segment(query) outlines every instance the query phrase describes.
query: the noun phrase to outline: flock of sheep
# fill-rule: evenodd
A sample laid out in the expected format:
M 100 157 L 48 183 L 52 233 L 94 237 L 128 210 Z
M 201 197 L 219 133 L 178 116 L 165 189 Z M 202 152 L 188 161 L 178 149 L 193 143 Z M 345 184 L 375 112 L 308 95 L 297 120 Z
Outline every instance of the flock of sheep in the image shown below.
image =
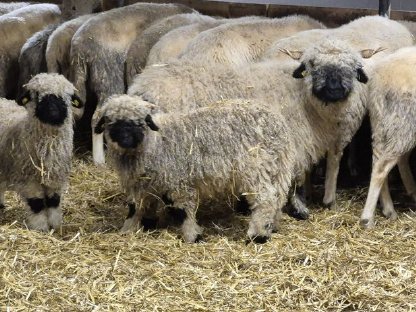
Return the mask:
M 63 5 L 22 3 L 0 4 L 0 167 L 0 207 L 4 207 L 4 192 L 10 190 L 18 192 L 29 208 L 28 228 L 45 231 L 62 224 L 61 195 L 67 190 L 73 151 L 73 123 L 88 110 L 95 111 L 91 119 L 94 163 L 105 163 L 104 137 L 107 144 L 106 157 L 119 176 L 130 209 L 122 231 L 137 230 L 143 218 L 158 214 L 161 221 L 169 211 L 180 217 L 185 241 L 196 242 L 203 232 L 196 219 L 197 210 L 211 202 L 248 203 L 251 213 L 247 238 L 256 242 L 265 242 L 278 227 L 283 207 L 287 205 L 289 214 L 297 218 L 308 218 L 309 211 L 295 190 L 307 182 L 310 170 L 320 159 L 327 157 L 324 204 L 334 207 L 339 166 L 343 150 L 351 141 L 366 114 L 370 115 L 373 140 L 373 168 L 368 197 L 361 218 L 362 227 L 373 227 L 376 204 L 380 196 L 383 215 L 391 219 L 397 218 L 390 195 L 386 176 L 397 163 L 406 190 L 416 201 L 416 185 L 409 166 L 409 155 L 416 143 L 416 77 L 416 52 L 411 22 L 398 22 L 377 16 L 366 16 L 331 30 L 308 16 L 297 15 L 280 18 L 249 17 L 226 19 L 205 16 L 183 5 L 171 4 L 130 3 L 125 1 L 63 1 Z

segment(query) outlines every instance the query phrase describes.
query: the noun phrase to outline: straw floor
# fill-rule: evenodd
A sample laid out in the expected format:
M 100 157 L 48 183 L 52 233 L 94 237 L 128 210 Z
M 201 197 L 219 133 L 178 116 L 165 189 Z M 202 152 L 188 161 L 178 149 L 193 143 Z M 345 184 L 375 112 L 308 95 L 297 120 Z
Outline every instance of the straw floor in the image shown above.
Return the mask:
M 205 229 L 204 242 L 197 244 L 183 244 L 176 227 L 149 232 L 139 232 L 123 236 L 117 233 L 127 212 L 123 204 L 123 195 L 119 193 L 116 176 L 110 171 L 93 167 L 90 161 L 76 160 L 69 190 L 64 199 L 64 224 L 59 232 L 44 234 L 26 230 L 24 223 L 25 212 L 21 202 L 11 193 L 7 194 L 7 207 L 0 217 L 0 311 L 416 311 L 416 219 L 405 206 L 400 208 L 399 219 L 391 223 L 378 215 L 376 229 L 369 231 L 360 230 L 358 220 L 367 189 L 339 192 L 339 214 L 317 207 L 313 208 L 310 221 L 297 221 L 285 216 L 280 231 L 274 235 L 271 241 L 263 245 L 244 244 L 248 218 L 225 213 L 209 212 L 199 218 Z

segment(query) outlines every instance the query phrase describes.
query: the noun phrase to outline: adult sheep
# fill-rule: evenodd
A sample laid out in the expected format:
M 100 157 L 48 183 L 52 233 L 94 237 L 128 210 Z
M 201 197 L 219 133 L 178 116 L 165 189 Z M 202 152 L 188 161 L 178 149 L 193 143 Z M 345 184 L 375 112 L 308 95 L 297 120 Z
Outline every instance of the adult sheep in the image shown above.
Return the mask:
M 87 94 L 87 88 L 97 97 L 98 106 L 102 105 L 105 98 L 112 94 L 124 93 L 126 89 L 124 75 L 124 66 L 127 52 L 132 42 L 152 23 L 162 18 L 176 14 L 194 12 L 190 8 L 176 4 L 161 4 L 139 3 L 98 14 L 90 19 L 79 28 L 72 39 L 70 56 L 71 62 L 70 78 L 79 92 L 81 99 L 85 101 Z M 102 136 L 93 136 L 93 157 L 95 163 L 104 163 L 104 156 Z M 87 103 L 87 105 L 94 105 L 94 103 Z
M 355 20 L 347 24 L 335 29 L 312 30 L 298 33 L 293 36 L 276 41 L 265 54 L 264 59 L 273 59 L 277 61 L 285 63 L 289 61 L 295 64 L 297 63 L 306 49 L 322 38 L 329 37 L 348 42 L 351 47 L 357 51 L 360 51 L 364 59 L 363 65 L 366 69 L 371 71 L 372 65 L 387 55 L 402 47 L 411 45 L 415 42 L 412 35 L 404 26 L 399 23 L 380 16 L 366 16 Z M 343 149 L 342 144 L 337 148 L 332 148 L 332 152 L 328 153 L 325 187 L 325 194 L 323 199 L 323 203 L 331 208 L 335 207 L 337 177 L 338 175 L 340 161 L 343 154 Z M 363 116 L 357 116 L 361 121 L 367 111 L 366 109 L 362 111 Z M 358 129 L 350 128 L 352 137 Z
M 215 22 L 214 18 L 196 13 L 188 13 L 186 14 L 179 14 L 167 17 L 155 23 L 143 31 L 141 35 L 137 37 L 131 45 L 128 51 L 126 61 L 126 83 L 128 87 L 132 81 L 134 76 L 140 73 L 146 64 L 147 58 L 151 49 L 154 45 L 163 35 L 176 28 L 186 25 L 197 23 L 210 22 Z
M 52 73 L 59 73 L 63 75 L 67 78 L 69 78 L 70 64 L 70 55 L 71 41 L 74 35 L 79 28 L 89 19 L 95 15 L 91 14 L 87 14 L 73 19 L 62 24 L 52 33 L 48 39 L 45 54 L 46 64 L 47 68 L 47 72 Z
M 275 40 L 289 36 L 304 30 L 326 27 L 323 24 L 307 16 L 301 15 L 292 15 L 287 17 L 237 23 L 225 24 L 212 29 L 206 30 L 193 39 L 178 58 L 203 65 L 217 63 L 238 66 L 253 62 L 258 59 L 264 52 Z
M 410 154 L 416 144 L 416 130 L 414 123 L 416 116 L 416 79 L 413 71 L 416 66 L 416 47 L 408 47 L 399 50 L 395 53 L 386 57 L 376 65 L 369 85 L 370 93 L 368 106 L 372 130 L 373 146 L 373 165 L 370 186 L 365 206 L 361 216 L 361 225 L 366 228 L 375 227 L 374 214 L 379 195 L 383 205 L 382 213 L 386 217 L 393 220 L 397 219 L 397 213 L 394 208 L 389 192 L 387 176 L 391 169 L 397 164 L 407 193 L 416 201 L 416 185 L 409 164 Z
M 44 231 L 59 227 L 62 221 L 62 212 L 60 204 L 61 195 L 67 185 L 71 166 L 73 130 L 72 106 L 80 107 L 81 103 L 74 93 L 74 86 L 62 76 L 55 74 L 38 74 L 25 87 L 27 92 L 18 102 L 19 106 L 13 101 L 0 99 L 0 206 L 4 207 L 4 191 L 11 190 L 17 192 L 23 199 L 30 210 L 28 221 L 29 228 Z
M 146 65 L 147 66 L 155 64 L 164 64 L 178 58 L 180 54 L 184 51 L 190 42 L 203 31 L 228 23 L 238 23 L 252 21 L 257 21 L 266 18 L 259 16 L 247 16 L 245 17 L 226 19 L 220 19 L 212 21 L 199 22 L 187 26 L 183 26 L 173 30 L 164 35 L 160 39 L 152 48 L 149 53 Z
M 49 24 L 53 24 L 59 21 L 61 13 L 58 6 L 51 4 L 34 4 L 13 11 L 7 14 L 0 16 L 0 36 L 2 39 L 0 43 L 0 97 L 15 98 L 18 76 L 18 58 L 22 47 L 29 37 Z
M 6 14 L 20 8 L 30 5 L 30 3 L 26 2 L 13 2 L 9 3 L 0 3 L 0 15 Z
M 207 77 L 223 67 L 217 66 L 213 72 L 207 73 L 201 72 L 198 82 L 193 75 L 192 81 L 182 76 L 177 78 L 182 82 L 182 89 L 177 89 L 173 83 L 163 84 L 180 93 L 172 94 L 169 104 L 171 108 L 167 109 L 166 102 L 157 97 L 151 98 L 142 94 L 142 98 L 157 105 L 140 119 L 134 114 L 135 106 L 134 101 L 129 101 L 130 108 L 126 108 L 116 100 L 109 100 L 109 106 L 116 115 L 108 114 L 105 106 L 101 112 L 103 116 L 97 124 L 96 131 L 107 129 L 106 136 L 109 141 L 110 154 L 114 152 L 120 157 L 118 169 L 123 185 L 135 185 L 146 188 L 141 182 L 145 183 L 153 181 L 140 179 L 141 174 L 152 177 L 159 174 L 158 183 L 167 176 L 167 184 L 176 183 L 180 181 L 188 187 L 191 180 L 193 187 L 211 187 L 212 182 L 222 183 L 227 180 L 227 171 L 215 170 L 217 177 L 209 176 L 192 180 L 197 172 L 203 173 L 213 157 L 224 160 L 237 159 L 238 168 L 244 168 L 234 154 L 234 145 L 241 145 L 246 147 L 244 142 L 253 142 L 244 136 L 255 128 L 259 134 L 269 134 L 269 126 L 285 121 L 289 126 L 290 146 L 285 146 L 291 162 L 286 174 L 292 177 L 288 187 L 296 180 L 301 180 L 305 171 L 325 155 L 329 147 L 333 146 L 339 141 L 345 140 L 344 136 L 349 130 L 342 127 L 341 121 L 350 120 L 350 124 L 359 123 L 357 117 L 364 108 L 366 89 L 363 84 L 368 80 L 362 68 L 362 60 L 359 54 L 353 51 L 343 42 L 326 40 L 315 47 L 308 49 L 303 55 L 301 65 L 293 71 L 293 75 L 270 62 L 261 64 L 256 74 L 254 65 L 245 74 L 229 68 L 209 80 L 210 84 L 203 83 Z M 216 89 L 228 90 L 228 84 L 234 87 L 236 97 L 252 97 L 266 103 L 270 111 L 278 111 L 282 116 L 273 121 L 257 124 L 254 120 L 238 122 L 234 120 L 228 124 L 227 115 L 232 115 L 233 107 L 224 110 L 219 115 L 215 115 L 217 110 L 221 111 L 220 107 L 210 108 L 207 102 L 200 102 L 205 96 L 212 103 L 217 95 Z M 271 228 L 266 227 L 264 223 L 257 223 L 255 215 L 247 234 L 263 239 L 270 236 Z M 159 138 L 166 137 L 162 141 L 175 146 L 175 150 L 166 150 L 156 134 L 150 134 L 146 127 L 146 122 L 152 122 L 163 131 Z M 140 221 L 141 211 L 136 214 L 130 214 L 125 223 L 124 230 L 136 226 Z M 137 163 L 135 158 L 146 152 L 146 147 L 138 144 L 143 141 L 144 146 L 150 146 L 152 156 L 143 163 Z M 194 240 L 199 232 L 191 230 L 188 236 L 187 224 L 183 226 L 186 241 Z M 209 123 L 197 117 L 200 111 L 213 111 L 208 117 Z M 256 161 L 266 167 L 270 164 L 269 160 L 260 158 Z M 208 142 L 198 140 L 199 135 L 206 137 L 212 136 L 212 140 Z M 192 92 L 193 88 L 198 99 L 190 99 L 188 92 Z M 176 168 L 186 168 L 187 174 L 175 172 Z M 177 109 L 184 109 L 181 104 L 188 104 L 187 109 L 182 113 Z M 126 187 L 130 198 L 134 198 L 132 190 Z M 267 144 L 259 150 L 267 154 Z M 253 116 L 248 105 L 247 111 L 248 116 Z M 228 154 L 227 148 L 230 144 L 233 150 Z M 163 166 L 171 166 L 170 170 L 164 171 Z M 282 170 L 275 166 L 277 176 Z M 195 211 L 188 212 L 192 220 Z M 181 207 L 173 199 L 174 207 Z M 255 224 L 262 224 L 265 228 L 258 228 Z M 256 206 L 252 206 L 253 213 L 256 214 Z M 178 99 L 176 105 L 172 103 L 173 99 Z M 278 136 L 274 139 L 278 142 L 282 138 Z M 275 212 L 279 212 L 282 207 L 278 206 Z M 251 91 L 237 91 L 237 89 L 246 89 Z M 291 148 L 296 148 L 292 156 Z M 206 172 L 215 172 L 211 168 Z M 266 219 L 270 222 L 270 214 Z M 286 191 L 286 181 L 283 185 Z M 160 120 L 156 112 L 161 115 Z M 175 175 L 177 181 L 172 180 Z M 162 89 L 156 89 L 156 93 Z

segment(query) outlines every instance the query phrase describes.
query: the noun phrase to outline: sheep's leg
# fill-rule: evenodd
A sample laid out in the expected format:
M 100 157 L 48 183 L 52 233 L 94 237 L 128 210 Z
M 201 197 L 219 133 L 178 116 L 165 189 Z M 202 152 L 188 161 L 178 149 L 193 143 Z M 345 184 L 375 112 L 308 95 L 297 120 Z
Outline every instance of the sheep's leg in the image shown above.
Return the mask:
M 181 228 L 183 235 L 185 241 L 191 243 L 199 241 L 202 237 L 203 230 L 197 223 L 196 218 L 196 214 L 198 207 L 198 202 L 199 198 L 196 190 L 184 190 L 178 192 L 172 193 L 170 197 L 175 204 L 175 206 L 181 208 L 185 213 L 185 217 L 183 222 Z
M 56 192 L 50 189 L 47 189 L 45 193 L 45 209 L 47 214 L 48 222 L 49 226 L 54 229 L 58 229 L 61 225 L 62 223 L 63 215 L 61 205 L 61 191 L 56 191 Z
M 287 214 L 292 217 L 299 220 L 305 220 L 309 218 L 309 210 L 301 199 L 301 198 L 297 193 L 294 186 L 293 186 L 289 192 L 289 203 L 287 206 Z
M 358 151 L 357 139 L 354 137 L 351 141 L 349 145 L 349 150 L 347 162 L 348 167 L 351 177 L 358 177 L 359 173 L 358 166 L 358 156 L 357 149 Z
M 144 212 L 143 205 L 143 201 L 141 201 L 138 207 L 134 201 L 129 201 L 128 205 L 129 211 L 126 219 L 120 231 L 122 233 L 134 232 L 140 228 L 141 224 L 141 220 Z
M 305 171 L 304 188 L 304 196 L 306 204 L 307 205 L 308 205 L 312 204 L 313 200 L 313 188 L 312 184 L 311 171 L 307 171 L 306 173 Z
M 48 217 L 46 209 L 46 204 L 44 191 L 41 185 L 34 183 L 27 185 L 25 190 L 21 194 L 25 201 L 29 209 L 28 220 L 27 224 L 29 229 L 47 232 L 49 230 Z
M 105 164 L 104 140 L 104 138 L 103 133 L 99 134 L 94 133 L 94 130 L 92 136 L 93 136 L 92 145 L 93 160 L 96 165 L 101 165 Z
M 381 190 L 380 197 L 382 204 L 383 209 L 382 210 L 383 215 L 387 218 L 392 220 L 396 220 L 397 218 L 397 213 L 394 208 L 393 202 L 391 198 L 388 183 L 388 178 L 386 178 L 384 182 Z
M 323 201 L 323 205 L 330 207 L 330 209 L 335 209 L 336 207 L 335 201 L 336 197 L 337 178 L 339 171 L 340 160 L 342 156 L 342 152 L 338 153 L 330 149 L 327 156 L 327 163 L 325 183 L 325 193 Z
M 369 190 L 365 206 L 361 215 L 360 225 L 365 228 L 370 228 L 374 227 L 374 216 L 375 210 L 380 193 L 382 187 L 385 181 L 388 174 L 397 162 L 398 160 L 396 157 L 391 159 L 378 159 L 374 161 L 371 178 Z
M 1 186 L 0 189 L 0 210 L 5 208 L 5 191 Z
M 416 184 L 409 164 L 409 160 L 411 152 L 408 152 L 399 158 L 398 165 L 399 171 L 404 185 L 407 193 L 412 197 L 415 202 L 416 200 Z

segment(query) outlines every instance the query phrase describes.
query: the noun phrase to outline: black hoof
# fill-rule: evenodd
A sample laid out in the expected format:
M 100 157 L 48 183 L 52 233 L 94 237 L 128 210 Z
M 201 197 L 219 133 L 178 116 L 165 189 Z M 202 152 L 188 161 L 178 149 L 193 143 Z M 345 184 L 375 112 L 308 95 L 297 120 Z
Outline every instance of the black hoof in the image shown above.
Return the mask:
M 149 231 L 154 230 L 158 227 L 157 226 L 158 219 L 155 219 L 143 217 L 141 221 L 142 226 L 144 231 Z
M 258 244 L 262 244 L 266 243 L 269 239 L 269 237 L 265 236 L 257 236 L 251 239 L 254 243 Z
M 304 211 L 289 210 L 287 213 L 289 216 L 295 219 L 300 220 L 305 220 L 309 219 L 309 213 Z
M 202 235 L 198 235 L 195 240 L 195 243 L 198 243 L 203 242 L 203 238 Z
M 236 214 L 245 216 L 249 216 L 251 213 L 250 205 L 249 204 L 245 196 L 240 196 L 239 199 L 236 204 L 234 209 Z
M 5 209 L 5 205 L 4 204 L 0 204 L 0 210 Z

